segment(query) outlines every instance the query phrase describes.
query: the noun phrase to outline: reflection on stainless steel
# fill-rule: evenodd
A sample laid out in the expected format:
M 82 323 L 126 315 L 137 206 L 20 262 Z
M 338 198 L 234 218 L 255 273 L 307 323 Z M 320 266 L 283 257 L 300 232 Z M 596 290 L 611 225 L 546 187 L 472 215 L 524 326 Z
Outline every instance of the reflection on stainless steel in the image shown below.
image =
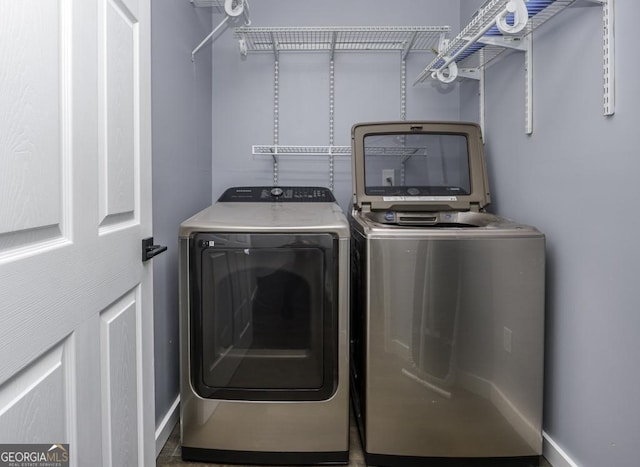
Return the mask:
M 352 377 L 358 421 L 367 463 L 384 466 L 425 465 L 433 461 L 422 458 L 444 458 L 447 466 L 454 458 L 508 458 L 509 465 L 530 465 L 541 452 L 544 296 L 544 237 L 538 230 L 484 212 L 491 201 L 480 126 L 472 123 L 403 121 L 355 124 L 352 129 L 354 196 L 350 222 L 352 235 Z
M 349 445 L 348 314 L 349 229 L 345 216 L 335 202 L 280 202 L 218 202 L 182 224 L 180 234 L 181 433 L 182 453 L 185 459 L 224 463 L 277 464 L 338 463 L 347 461 Z M 261 195 L 263 189 L 251 189 Z
M 443 390 L 453 385 L 456 374 L 457 340 L 462 291 L 460 261 L 456 258 L 459 252 L 457 248 L 434 249 L 433 242 L 420 242 L 417 247 L 413 304 L 412 332 L 410 344 L 411 354 L 411 367 L 404 370 L 426 384 L 433 385 L 450 396 L 451 392 Z M 450 241 L 446 246 L 452 246 Z
M 541 454 L 544 294 L 544 236 L 536 230 L 489 214 L 477 213 L 433 213 L 439 218 L 445 214 L 455 214 L 456 222 L 477 227 L 448 226 L 444 227 L 393 228 L 373 220 L 371 213 L 356 213 L 352 220 L 352 237 L 360 259 L 360 275 L 367 278 L 353 309 L 356 330 L 354 356 L 356 383 L 361 404 L 360 421 L 366 437 L 364 450 L 370 454 L 430 457 L 496 457 L 535 456 Z

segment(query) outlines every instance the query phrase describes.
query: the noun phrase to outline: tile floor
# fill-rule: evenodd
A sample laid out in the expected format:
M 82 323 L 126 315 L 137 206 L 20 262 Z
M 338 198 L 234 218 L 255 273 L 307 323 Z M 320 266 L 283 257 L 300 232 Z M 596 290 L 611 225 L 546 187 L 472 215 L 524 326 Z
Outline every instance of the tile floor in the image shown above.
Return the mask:
M 217 467 L 226 467 L 228 466 L 221 464 L 208 464 L 204 463 L 183 461 L 181 457 L 180 434 L 179 425 L 176 425 L 171 435 L 157 459 L 157 467 L 202 467 L 206 466 Z M 356 425 L 352 423 L 350 431 L 350 451 L 348 467 L 366 467 Z M 552 467 L 543 457 L 538 467 Z M 260 466 L 243 466 L 235 465 L 227 467 L 259 467 Z M 351 419 L 354 419 L 352 415 Z

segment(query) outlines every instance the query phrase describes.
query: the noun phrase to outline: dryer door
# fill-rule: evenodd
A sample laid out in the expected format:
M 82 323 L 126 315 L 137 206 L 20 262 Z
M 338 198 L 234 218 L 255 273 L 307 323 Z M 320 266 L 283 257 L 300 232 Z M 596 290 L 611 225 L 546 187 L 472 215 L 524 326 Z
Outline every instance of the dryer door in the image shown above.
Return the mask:
M 335 392 L 337 369 L 337 268 L 337 241 L 331 234 L 249 234 L 201 233 L 196 235 L 193 250 L 193 308 L 191 312 L 192 358 L 192 384 L 201 397 L 219 399 L 246 400 L 326 400 Z

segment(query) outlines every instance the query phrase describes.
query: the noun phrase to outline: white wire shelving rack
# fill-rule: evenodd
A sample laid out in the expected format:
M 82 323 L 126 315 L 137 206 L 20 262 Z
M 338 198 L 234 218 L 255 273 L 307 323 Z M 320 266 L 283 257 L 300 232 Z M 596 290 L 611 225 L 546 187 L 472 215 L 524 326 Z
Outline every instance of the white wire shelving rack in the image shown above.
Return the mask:
M 449 26 L 399 27 L 371 26 L 373 27 L 239 27 L 235 29 L 235 37 L 241 42 L 241 53 L 269 52 L 274 53 L 277 57 L 280 52 L 293 52 L 297 51 L 306 52 L 329 52 L 332 59 L 335 52 L 350 51 L 401 51 L 405 58 L 408 53 L 415 51 L 433 51 L 437 49 L 450 30 Z
M 274 55 L 274 122 L 273 145 L 252 145 L 252 155 L 272 157 L 273 163 L 273 184 L 278 186 L 279 156 L 327 156 L 329 160 L 329 188 L 333 190 L 334 180 L 334 156 L 351 156 L 351 147 L 334 145 L 334 86 L 335 68 L 334 57 L 336 53 L 351 52 L 398 52 L 401 57 L 401 66 L 400 113 L 403 120 L 406 115 L 406 60 L 409 54 L 415 52 L 426 52 L 434 54 L 445 44 L 450 30 L 449 26 L 433 26 L 399 27 L 374 26 L 370 27 L 237 27 L 234 32 L 235 38 L 239 41 L 240 53 L 244 56 L 255 53 L 268 53 Z M 301 53 L 315 52 L 327 54 L 329 70 L 328 109 L 329 126 L 328 145 L 303 146 L 289 145 L 281 145 L 279 141 L 279 61 L 281 53 Z
M 478 11 L 466 27 L 453 39 L 440 48 L 438 54 L 415 79 L 414 85 L 432 78 L 444 82 L 452 82 L 458 77 L 480 80 L 480 117 L 481 125 L 484 130 L 484 71 L 507 51 L 524 51 L 526 76 L 525 81 L 525 132 L 530 135 L 533 131 L 532 83 L 533 79 L 532 44 L 532 32 L 574 3 L 584 2 L 602 6 L 603 12 L 602 30 L 603 34 L 603 115 L 613 115 L 615 110 L 614 41 L 614 0 L 488 0 Z M 518 21 L 518 13 L 526 15 L 519 28 L 515 27 Z M 503 31 L 501 27 L 505 24 L 513 27 L 511 31 Z
M 312 146 L 290 145 L 252 145 L 252 155 L 266 155 L 273 156 L 288 155 L 297 156 L 301 155 L 318 156 L 327 156 L 331 154 L 335 155 L 350 156 L 351 152 L 351 148 L 348 146 Z

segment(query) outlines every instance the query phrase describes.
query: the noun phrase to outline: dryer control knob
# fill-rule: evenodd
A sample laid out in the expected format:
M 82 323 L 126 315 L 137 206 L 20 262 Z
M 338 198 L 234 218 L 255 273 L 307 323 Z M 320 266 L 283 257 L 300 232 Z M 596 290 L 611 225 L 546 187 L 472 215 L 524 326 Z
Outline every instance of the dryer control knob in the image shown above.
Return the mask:
M 279 197 L 283 195 L 284 192 L 282 188 L 278 187 L 274 187 L 270 190 L 270 194 L 275 197 Z

